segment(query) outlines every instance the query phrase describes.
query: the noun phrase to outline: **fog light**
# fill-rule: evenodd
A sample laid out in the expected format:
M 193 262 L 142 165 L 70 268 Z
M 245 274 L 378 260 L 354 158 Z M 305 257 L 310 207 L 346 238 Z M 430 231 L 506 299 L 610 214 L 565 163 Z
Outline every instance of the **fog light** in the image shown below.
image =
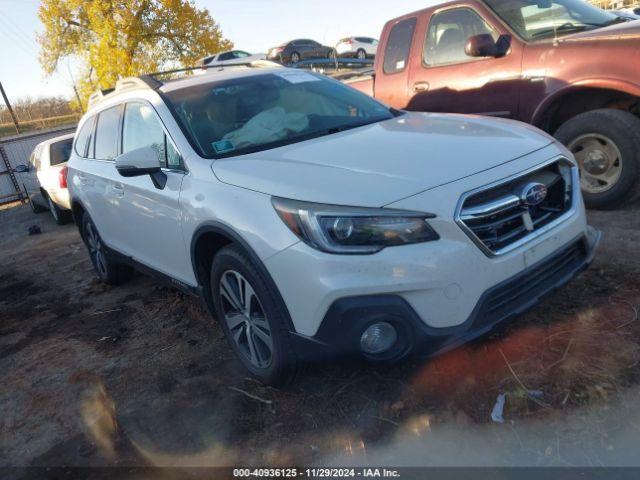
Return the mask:
M 361 335 L 360 344 L 361 350 L 365 353 L 372 355 L 379 354 L 388 351 L 395 343 L 397 339 L 397 333 L 395 328 L 390 324 L 386 322 L 378 322 L 369 326 Z

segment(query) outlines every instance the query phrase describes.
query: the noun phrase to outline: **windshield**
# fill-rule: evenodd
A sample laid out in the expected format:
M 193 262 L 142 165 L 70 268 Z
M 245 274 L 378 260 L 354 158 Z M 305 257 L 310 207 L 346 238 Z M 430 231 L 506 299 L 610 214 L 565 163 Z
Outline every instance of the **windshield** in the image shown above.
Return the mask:
M 533 40 L 558 36 L 585 30 L 603 27 L 624 20 L 617 16 L 593 6 L 582 0 L 485 0 L 488 5 L 514 30 L 522 37 L 527 40 Z
M 392 114 L 388 108 L 369 97 L 330 79 L 308 72 L 283 69 L 280 71 L 203 84 L 168 92 L 166 97 L 176 112 L 186 134 L 191 137 L 192 143 L 205 158 L 217 158 L 264 150 L 392 118 Z

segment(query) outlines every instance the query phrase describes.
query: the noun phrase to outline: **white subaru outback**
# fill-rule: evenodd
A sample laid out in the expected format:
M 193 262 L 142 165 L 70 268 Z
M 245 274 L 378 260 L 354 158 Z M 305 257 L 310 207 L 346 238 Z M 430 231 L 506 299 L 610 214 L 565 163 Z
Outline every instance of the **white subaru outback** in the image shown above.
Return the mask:
M 96 95 L 76 134 L 68 177 L 73 213 L 99 278 L 110 284 L 122 283 L 135 267 L 203 299 L 220 323 L 235 353 L 251 373 L 268 384 L 289 380 L 301 360 L 321 356 L 356 353 L 370 360 L 393 361 L 413 352 L 435 354 L 475 338 L 528 309 L 584 269 L 591 260 L 600 234 L 587 226 L 575 162 L 571 154 L 551 137 L 523 123 L 472 116 L 413 113 L 394 110 L 332 79 L 312 73 L 255 64 L 163 81 L 161 74 L 120 80 L 112 93 Z

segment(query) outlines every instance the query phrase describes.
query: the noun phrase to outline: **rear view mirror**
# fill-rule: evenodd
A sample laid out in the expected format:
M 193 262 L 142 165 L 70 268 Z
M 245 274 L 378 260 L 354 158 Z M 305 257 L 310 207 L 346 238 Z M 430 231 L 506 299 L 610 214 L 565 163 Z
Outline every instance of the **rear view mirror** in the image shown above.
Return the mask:
M 166 184 L 167 175 L 162 172 L 161 165 L 158 158 L 158 152 L 150 146 L 146 146 L 130 151 L 118 156 L 115 161 L 116 170 L 124 177 L 133 177 L 145 175 L 150 175 L 155 187 L 162 190 Z
M 22 164 L 18 165 L 12 170 L 16 173 L 25 173 L 29 171 L 29 166 L 27 165 Z
M 471 57 L 494 57 L 498 56 L 498 48 L 496 43 L 490 34 L 478 34 L 469 38 L 465 46 L 465 54 Z

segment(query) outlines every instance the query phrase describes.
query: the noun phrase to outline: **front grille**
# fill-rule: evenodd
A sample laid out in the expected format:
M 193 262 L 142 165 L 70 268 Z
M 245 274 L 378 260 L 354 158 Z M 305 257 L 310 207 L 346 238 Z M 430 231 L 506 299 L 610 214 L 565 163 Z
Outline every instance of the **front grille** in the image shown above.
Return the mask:
M 559 287 L 571 278 L 579 269 L 585 265 L 587 254 L 584 241 L 581 240 L 567 247 L 514 278 L 512 278 L 490 290 L 481 301 L 475 326 L 480 326 L 502 320 L 512 315 L 520 314 L 538 302 L 541 297 Z
M 485 253 L 496 254 L 504 253 L 525 241 L 542 228 L 550 224 L 565 214 L 572 206 L 572 188 L 573 180 L 571 163 L 561 159 L 536 170 L 506 181 L 469 194 L 464 197 L 457 215 L 457 221 L 472 239 L 482 247 Z M 533 188 L 542 196 L 540 184 L 546 186 L 546 195 L 542 201 L 532 193 L 527 199 L 526 194 Z

